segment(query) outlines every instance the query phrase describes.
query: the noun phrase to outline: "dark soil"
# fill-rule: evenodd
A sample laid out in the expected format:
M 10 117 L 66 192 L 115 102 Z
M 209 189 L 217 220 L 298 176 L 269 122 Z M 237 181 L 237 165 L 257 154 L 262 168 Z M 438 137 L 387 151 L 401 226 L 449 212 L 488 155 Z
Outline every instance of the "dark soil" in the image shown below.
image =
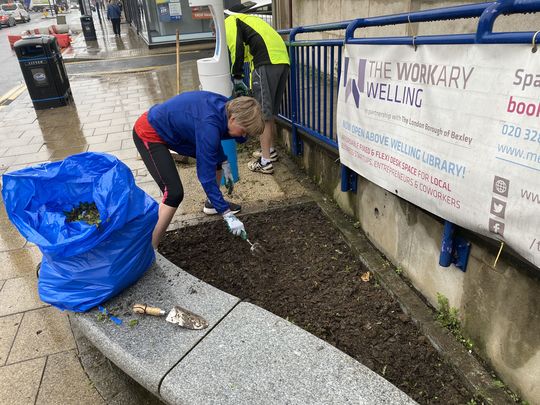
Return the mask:
M 388 380 L 420 403 L 466 404 L 473 396 L 462 385 L 459 378 L 443 360 L 391 296 L 373 277 L 366 283 L 361 278 L 363 272 L 360 262 L 351 251 L 341 234 L 315 204 L 306 204 L 242 217 L 251 242 L 260 242 L 268 252 L 264 260 L 251 256 L 248 243 L 229 234 L 222 220 L 169 232 L 160 246 L 160 252 L 178 266 L 197 277 L 229 293 L 258 305 L 290 321 L 340 349 Z

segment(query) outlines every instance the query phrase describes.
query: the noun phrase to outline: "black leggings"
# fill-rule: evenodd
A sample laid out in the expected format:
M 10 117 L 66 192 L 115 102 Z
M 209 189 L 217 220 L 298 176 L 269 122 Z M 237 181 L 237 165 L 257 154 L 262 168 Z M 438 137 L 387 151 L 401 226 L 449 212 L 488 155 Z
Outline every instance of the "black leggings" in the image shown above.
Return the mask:
M 166 144 L 158 143 L 151 143 L 141 140 L 133 129 L 133 139 L 136 147 L 142 159 L 151 175 L 158 185 L 163 193 L 162 203 L 168 206 L 177 208 L 183 199 L 184 195 L 184 191 L 175 163 Z

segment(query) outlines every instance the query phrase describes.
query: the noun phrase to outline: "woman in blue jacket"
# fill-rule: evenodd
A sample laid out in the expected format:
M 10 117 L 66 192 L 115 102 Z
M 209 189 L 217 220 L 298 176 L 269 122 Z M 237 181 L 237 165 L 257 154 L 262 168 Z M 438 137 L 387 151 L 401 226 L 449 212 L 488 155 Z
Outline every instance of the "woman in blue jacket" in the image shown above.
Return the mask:
M 154 105 L 136 121 L 133 131 L 133 139 L 141 157 L 153 178 L 163 192 L 163 199 L 160 205 L 158 221 L 152 236 L 152 244 L 156 249 L 184 195 L 182 184 L 172 156 L 169 150 L 173 150 L 181 155 L 194 157 L 196 161 L 197 176 L 207 196 L 204 212 L 208 214 L 221 214 L 229 227 L 230 232 L 238 236 L 245 230 L 242 223 L 233 215 L 239 211 L 241 206 L 225 201 L 219 187 L 222 170 L 226 179 L 232 182 L 231 170 L 221 144 L 222 140 L 234 138 L 238 141 L 244 141 L 246 135 L 260 135 L 264 129 L 264 122 L 260 106 L 255 99 L 248 97 L 239 97 L 232 100 L 218 94 L 204 91 L 195 91 L 180 94 L 161 104 Z

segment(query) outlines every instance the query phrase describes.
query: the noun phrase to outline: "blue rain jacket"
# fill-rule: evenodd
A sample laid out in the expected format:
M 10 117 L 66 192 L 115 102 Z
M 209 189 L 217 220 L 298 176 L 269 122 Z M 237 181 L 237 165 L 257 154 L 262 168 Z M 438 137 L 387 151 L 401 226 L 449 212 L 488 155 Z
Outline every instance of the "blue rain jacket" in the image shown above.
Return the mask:
M 229 207 L 222 194 L 216 181 L 216 167 L 227 159 L 220 141 L 234 139 L 238 142 L 245 141 L 245 138 L 231 137 L 228 132 L 228 126 L 225 105 L 229 98 L 215 93 L 204 91 L 183 92 L 161 104 L 154 105 L 148 112 L 148 121 L 158 134 L 166 143 L 169 148 L 184 156 L 190 156 L 196 159 L 197 176 L 207 196 L 214 207 L 220 213 L 225 212 Z
M 107 8 L 107 18 L 110 19 L 120 19 L 121 17 L 121 11 L 120 7 L 116 4 L 109 4 Z

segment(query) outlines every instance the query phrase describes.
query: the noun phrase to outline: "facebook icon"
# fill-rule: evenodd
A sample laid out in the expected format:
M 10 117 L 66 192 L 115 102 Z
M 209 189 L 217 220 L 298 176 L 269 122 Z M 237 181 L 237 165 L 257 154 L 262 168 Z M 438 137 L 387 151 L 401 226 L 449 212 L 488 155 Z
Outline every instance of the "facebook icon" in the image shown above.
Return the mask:
M 503 236 L 504 234 L 505 223 L 489 218 L 489 226 L 490 232 Z

